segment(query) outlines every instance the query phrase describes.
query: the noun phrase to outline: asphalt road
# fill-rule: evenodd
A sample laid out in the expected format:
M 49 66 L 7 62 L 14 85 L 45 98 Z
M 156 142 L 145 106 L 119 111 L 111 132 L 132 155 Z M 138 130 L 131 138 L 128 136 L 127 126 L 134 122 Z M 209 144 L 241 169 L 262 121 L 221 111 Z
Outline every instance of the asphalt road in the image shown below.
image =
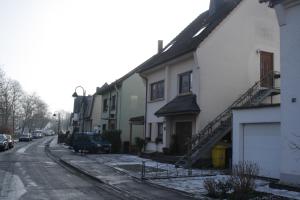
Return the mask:
M 67 169 L 58 164 L 48 157 L 45 151 L 45 145 L 51 138 L 50 136 L 30 142 L 23 142 L 17 143 L 13 149 L 4 152 L 0 152 L 0 200 L 41 200 L 45 199 L 62 200 L 91 200 L 95 199 L 99 200 L 104 199 L 122 199 L 120 195 L 113 191 L 103 188 L 98 184 Z

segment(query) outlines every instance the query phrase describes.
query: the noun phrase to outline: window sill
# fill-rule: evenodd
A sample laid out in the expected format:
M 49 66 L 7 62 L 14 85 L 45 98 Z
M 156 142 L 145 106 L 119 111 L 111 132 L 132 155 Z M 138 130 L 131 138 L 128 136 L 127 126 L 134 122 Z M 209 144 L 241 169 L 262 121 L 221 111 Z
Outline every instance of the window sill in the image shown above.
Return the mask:
M 160 99 L 150 100 L 146 103 L 152 103 L 162 101 L 166 100 L 163 98 L 158 98 Z

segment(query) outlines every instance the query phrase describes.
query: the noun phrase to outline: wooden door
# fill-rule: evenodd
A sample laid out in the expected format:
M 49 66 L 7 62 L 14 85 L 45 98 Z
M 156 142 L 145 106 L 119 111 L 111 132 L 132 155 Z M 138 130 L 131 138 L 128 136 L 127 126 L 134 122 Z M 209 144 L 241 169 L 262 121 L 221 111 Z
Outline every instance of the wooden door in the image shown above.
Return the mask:
M 261 87 L 272 88 L 273 86 L 273 74 L 271 73 L 274 69 L 274 55 L 273 53 L 261 51 L 260 54 L 260 79 L 262 80 L 261 85 Z
M 186 153 L 187 153 L 187 148 L 186 144 L 188 140 L 188 139 L 192 137 L 192 122 L 176 122 L 176 142 L 175 140 L 176 148 L 176 152 L 178 155 L 182 155 Z

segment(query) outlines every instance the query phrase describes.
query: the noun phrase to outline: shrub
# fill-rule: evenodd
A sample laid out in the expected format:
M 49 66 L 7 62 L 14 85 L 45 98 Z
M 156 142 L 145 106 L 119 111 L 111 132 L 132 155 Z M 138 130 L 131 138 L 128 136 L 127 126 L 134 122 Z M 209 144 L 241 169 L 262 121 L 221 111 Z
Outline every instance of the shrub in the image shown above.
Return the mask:
M 204 188 L 207 190 L 209 198 L 210 197 L 215 198 L 219 197 L 219 193 L 217 187 L 217 183 L 214 179 L 210 178 L 208 178 L 204 180 Z
M 229 179 L 221 179 L 223 180 L 219 180 L 217 183 L 217 190 L 219 194 L 219 197 L 224 198 L 225 198 L 227 194 L 231 189 L 232 191 L 232 185 Z
M 102 136 L 102 137 L 108 141 L 112 144 L 111 152 L 114 153 L 119 153 L 121 150 L 121 130 L 105 130 L 107 131 L 103 131 Z
M 259 171 L 258 165 L 252 162 L 241 162 L 232 167 L 232 173 L 229 179 L 230 183 L 231 182 L 235 198 L 238 199 L 245 199 L 245 196 L 250 193 L 254 191 L 255 187 L 255 177 L 258 175 Z
M 229 181 L 228 179 L 224 179 L 216 181 L 215 179 L 209 178 L 204 180 L 204 187 L 207 191 L 208 192 L 208 196 L 214 198 L 226 198 L 228 192 L 232 189 L 232 185 Z
M 139 152 L 142 152 L 142 150 L 145 145 L 146 144 L 144 139 L 137 137 L 135 139 L 135 143 L 137 146 Z

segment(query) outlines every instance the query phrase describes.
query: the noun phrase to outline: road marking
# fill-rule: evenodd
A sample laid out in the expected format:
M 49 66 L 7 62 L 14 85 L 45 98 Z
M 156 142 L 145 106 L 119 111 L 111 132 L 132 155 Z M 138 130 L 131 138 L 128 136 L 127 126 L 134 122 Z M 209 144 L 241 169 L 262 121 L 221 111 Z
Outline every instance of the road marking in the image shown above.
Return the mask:
M 24 154 L 27 149 L 37 143 L 38 142 L 34 142 L 32 143 L 31 143 L 21 148 L 16 151 L 18 153 Z M 41 144 L 46 144 L 47 142 L 51 140 L 51 138 L 48 139 L 42 142 L 44 143 Z
M 6 172 L 3 179 L 3 186 L 0 192 L 0 199 L 3 200 L 14 200 L 18 199 L 24 194 L 27 192 L 23 183 L 19 176 L 13 174 L 9 172 Z
M 35 144 L 36 143 L 31 143 L 21 148 L 16 151 L 18 153 L 24 154 L 27 149 Z

